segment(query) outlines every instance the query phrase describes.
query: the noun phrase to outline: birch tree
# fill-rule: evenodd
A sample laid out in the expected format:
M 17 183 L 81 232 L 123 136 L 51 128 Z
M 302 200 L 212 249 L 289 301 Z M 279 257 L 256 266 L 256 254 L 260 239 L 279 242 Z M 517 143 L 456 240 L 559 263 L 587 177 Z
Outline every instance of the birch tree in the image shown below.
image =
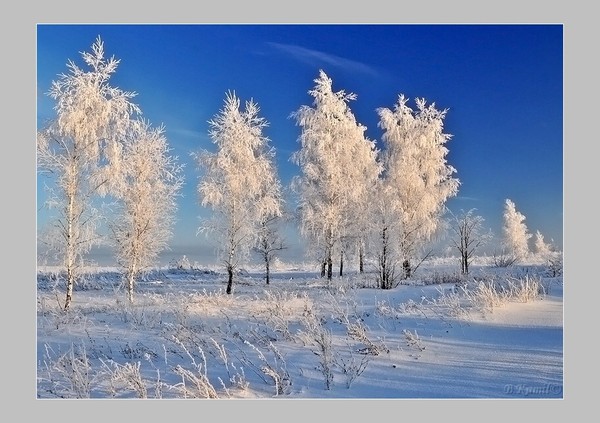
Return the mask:
M 59 75 L 58 80 L 53 81 L 48 94 L 56 103 L 54 107 L 57 116 L 49 125 L 38 132 L 37 141 L 37 162 L 39 172 L 48 172 L 53 178 L 54 185 L 50 187 L 49 205 L 59 210 L 52 225 L 56 237 L 50 241 L 50 246 L 60 257 L 66 273 L 66 295 L 64 310 L 68 309 L 72 300 L 73 288 L 80 275 L 86 253 L 100 241 L 97 235 L 98 214 L 93 206 L 94 197 L 108 186 L 114 163 L 118 162 L 122 151 L 121 138 L 132 115 L 141 113 L 138 107 L 130 100 L 137 94 L 124 91 L 109 84 L 110 79 L 116 71 L 119 61 L 113 57 L 107 60 L 104 55 L 104 45 L 99 36 L 91 47 L 91 52 L 80 53 L 89 70 L 84 70 L 69 60 L 67 64 L 68 73 Z
M 517 211 L 515 203 L 511 199 L 506 199 L 503 217 L 504 221 L 503 230 L 504 238 L 503 243 L 505 248 L 514 256 L 515 260 L 523 260 L 529 253 L 528 241 L 533 236 L 528 232 L 528 228 L 524 222 L 526 218 L 523 214 Z
M 111 225 L 112 236 L 116 249 L 117 260 L 122 269 L 127 286 L 128 300 L 133 303 L 134 284 L 139 274 L 157 261 L 160 252 L 166 249 L 171 236 L 177 208 L 176 199 L 183 184 L 182 165 L 178 164 L 177 158 L 171 155 L 165 135 L 164 127 L 152 128 L 149 122 L 137 121 L 132 123 L 124 150 L 124 159 L 118 173 L 120 177 L 115 183 L 114 193 L 118 200 L 116 216 Z
M 397 217 L 399 224 L 399 239 L 393 241 L 399 243 L 400 252 L 402 256 L 403 276 L 408 279 L 414 269 L 413 262 L 419 252 L 432 238 L 439 229 L 447 200 L 457 194 L 460 181 L 452 176 L 457 170 L 446 162 L 447 151 L 446 144 L 452 137 L 444 132 L 444 120 L 448 110 L 437 110 L 435 103 L 429 104 L 422 98 L 416 98 L 416 111 L 407 106 L 408 99 L 401 94 L 393 109 L 378 108 L 377 112 L 380 118 L 379 126 L 384 132 L 382 137 L 385 147 L 384 171 L 389 185 L 392 190 L 390 201 L 396 202 Z
M 245 261 L 251 248 L 256 244 L 259 225 L 269 216 L 278 216 L 281 212 L 281 204 L 273 186 L 276 182 L 272 160 L 275 151 L 269 146 L 269 140 L 263 133 L 264 128 L 268 126 L 268 122 L 260 116 L 258 104 L 252 100 L 246 102 L 243 111 L 240 107 L 240 99 L 232 92 L 227 92 L 223 108 L 209 122 L 210 127 L 209 134 L 216 147 L 216 152 L 202 151 L 195 156 L 203 173 L 198 188 L 201 205 L 211 207 L 214 213 L 213 219 L 203 222 L 199 232 L 215 232 L 219 245 L 219 252 L 228 275 L 227 294 L 231 294 L 234 274 L 241 263 Z
M 332 277 L 333 260 L 336 250 L 340 255 L 340 269 L 343 265 L 344 240 L 356 235 L 359 226 L 352 224 L 356 216 L 356 207 L 365 204 L 365 193 L 369 188 L 367 184 L 376 180 L 379 170 L 375 159 L 377 152 L 373 142 L 367 139 L 364 134 L 366 128 L 357 122 L 347 103 L 356 99 L 356 95 L 342 90 L 334 92 L 332 86 L 332 80 L 320 69 L 319 77 L 314 80 L 316 86 L 308 92 L 313 98 L 313 107 L 303 105 L 291 115 L 302 129 L 299 139 L 302 148 L 293 154 L 292 160 L 301 167 L 301 174 L 292 182 L 300 198 L 299 210 L 302 234 L 309 240 L 314 250 L 323 252 L 322 262 L 323 270 L 322 274 L 326 272 L 329 281 Z

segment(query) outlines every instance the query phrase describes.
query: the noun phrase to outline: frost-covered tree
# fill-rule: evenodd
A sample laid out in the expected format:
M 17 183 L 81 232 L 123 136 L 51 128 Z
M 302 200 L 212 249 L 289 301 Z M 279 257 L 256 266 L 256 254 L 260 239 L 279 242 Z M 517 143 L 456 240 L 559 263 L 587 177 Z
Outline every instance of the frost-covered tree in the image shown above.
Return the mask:
M 377 112 L 380 118 L 379 126 L 384 132 L 382 137 L 385 152 L 383 162 L 387 183 L 392 191 L 389 201 L 396 203 L 393 208 L 396 212 L 399 225 L 399 238 L 393 241 L 399 244 L 405 278 L 410 276 L 413 269 L 412 261 L 440 228 L 441 217 L 445 211 L 445 202 L 457 194 L 460 181 L 452 176 L 457 170 L 448 164 L 446 158 L 448 151 L 446 144 L 452 137 L 444 132 L 444 120 L 448 110 L 438 110 L 434 103 L 427 105 L 425 99 L 416 99 L 416 111 L 407 106 L 408 99 L 401 94 L 393 110 L 386 108 L 378 108 Z
M 318 78 L 314 79 L 315 87 L 308 92 L 313 98 L 313 106 L 302 106 L 291 115 L 302 129 L 299 139 L 301 147 L 291 158 L 301 169 L 301 173 L 294 181 L 294 186 L 300 198 L 299 214 L 302 234 L 309 240 L 313 250 L 322 252 L 321 262 L 328 279 L 332 278 L 334 254 L 339 254 L 341 268 L 348 239 L 359 239 L 360 226 L 355 218 L 360 212 L 358 208 L 367 206 L 366 194 L 378 176 L 379 168 L 375 160 L 377 153 L 374 143 L 366 138 L 364 133 L 366 128 L 358 123 L 349 107 L 348 102 L 356 99 L 356 95 L 342 90 L 333 92 L 332 81 L 321 69 Z
M 476 209 L 471 209 L 466 212 L 462 210 L 458 215 L 452 215 L 452 221 L 449 227 L 453 233 L 452 244 L 458 250 L 461 260 L 461 272 L 464 276 L 469 273 L 469 267 L 477 249 L 485 245 L 492 237 L 492 233 L 489 231 L 485 233 L 483 225 L 484 221 L 483 217 L 475 214 Z
M 503 216 L 504 222 L 503 230 L 504 238 L 503 242 L 504 246 L 513 257 L 517 260 L 523 260 L 529 253 L 528 241 L 533 236 L 528 232 L 528 228 L 524 222 L 526 218 L 523 214 L 516 210 L 516 205 L 511 199 L 505 199 L 505 207 Z
M 111 224 L 112 236 L 116 249 L 117 262 L 123 269 L 123 275 L 126 282 L 129 302 L 133 302 L 134 283 L 139 274 L 155 263 L 160 252 L 167 248 L 171 237 L 177 204 L 176 200 L 183 183 L 181 174 L 182 166 L 178 164 L 177 158 L 171 155 L 163 127 L 152 128 L 150 123 L 141 120 L 133 122 L 127 136 L 127 142 L 124 147 L 123 159 L 118 170 L 119 179 L 114 182 L 114 194 L 118 201 L 114 220 Z
M 280 215 L 282 205 L 278 196 L 277 181 L 273 165 L 274 150 L 269 145 L 269 139 L 263 135 L 263 130 L 269 123 L 259 115 L 260 108 L 253 100 L 247 101 L 244 110 L 240 110 L 240 100 L 233 92 L 227 92 L 224 106 L 209 123 L 210 127 L 209 134 L 217 149 L 214 153 L 206 151 L 194 154 L 203 173 L 198 186 L 198 190 L 202 206 L 210 206 L 215 213 L 214 218 L 203 223 L 199 230 L 216 233 L 219 244 L 219 250 L 228 275 L 227 293 L 231 295 L 234 274 L 242 262 L 246 259 L 251 248 L 256 245 L 260 224 L 270 217 Z
M 51 247 L 60 257 L 66 272 L 66 298 L 64 308 L 68 309 L 72 300 L 73 288 L 84 264 L 84 256 L 99 240 L 97 233 L 97 214 L 93 204 L 94 198 L 101 190 L 106 189 L 113 173 L 112 166 L 117 162 L 122 151 L 122 136 L 129 123 L 131 116 L 140 113 L 139 108 L 130 101 L 136 94 L 109 85 L 109 81 L 115 72 L 119 63 L 115 58 L 105 59 L 103 41 L 98 37 L 92 46 L 92 52 L 81 52 L 83 60 L 90 70 L 84 70 L 71 61 L 67 63 L 68 73 L 59 75 L 59 79 L 53 82 L 48 94 L 56 103 L 54 107 L 56 118 L 46 127 L 37 133 L 37 156 L 38 170 L 49 173 L 53 178 L 54 188 L 50 194 L 49 206 L 58 207 L 58 215 L 52 224 L 54 237 L 49 241 Z
M 550 255 L 551 251 L 551 245 L 545 242 L 543 235 L 538 229 L 535 234 L 535 245 L 534 243 L 536 254 L 542 259 L 547 259 Z

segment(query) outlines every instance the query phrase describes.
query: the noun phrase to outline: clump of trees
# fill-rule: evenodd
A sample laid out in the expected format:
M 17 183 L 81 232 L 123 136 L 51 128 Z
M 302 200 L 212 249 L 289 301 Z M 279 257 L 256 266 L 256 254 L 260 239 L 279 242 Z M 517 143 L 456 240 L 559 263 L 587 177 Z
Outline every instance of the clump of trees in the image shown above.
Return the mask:
M 375 143 L 364 136 L 365 127 L 357 122 L 348 104 L 357 96 L 343 90 L 334 92 L 331 79 L 321 70 L 313 88 L 308 92 L 313 98 L 313 106 L 302 106 L 291 115 L 301 129 L 299 140 L 301 147 L 291 158 L 301 169 L 301 174 L 293 180 L 295 192 L 299 195 L 299 217 L 301 232 L 309 241 L 312 249 L 319 252 L 323 275 L 327 275 L 328 280 L 332 279 L 334 257 L 339 257 L 340 276 L 343 272 L 344 256 L 351 245 L 358 247 L 361 269 L 365 232 L 370 214 L 368 210 L 370 197 L 381 169 L 376 160 L 377 154 Z
M 343 268 L 343 257 L 349 245 L 354 245 L 358 251 L 359 269 L 363 270 L 364 247 L 367 243 L 377 248 L 378 283 L 381 288 L 391 288 L 395 283 L 397 266 L 402 262 L 403 278 L 408 278 L 414 270 L 414 261 L 423 247 L 441 227 L 440 220 L 445 210 L 444 203 L 458 192 L 459 181 L 452 175 L 457 171 L 445 161 L 448 150 L 444 145 L 451 137 L 442 131 L 446 110 L 437 110 L 434 104 L 428 105 L 424 99 L 416 99 L 417 111 L 407 106 L 407 99 L 401 94 L 394 110 L 379 107 L 380 127 L 383 131 L 383 151 L 378 150 L 373 142 L 364 135 L 366 128 L 357 122 L 349 106 L 349 102 L 356 99 L 356 95 L 342 91 L 333 92 L 331 79 L 321 70 L 315 86 L 309 93 L 314 99 L 313 106 L 303 106 L 292 115 L 302 130 L 299 140 L 302 148 L 293 155 L 293 159 L 301 168 L 302 173 L 294 182 L 300 199 L 299 213 L 302 232 L 308 239 L 314 251 L 320 251 L 323 273 L 331 280 L 334 255 L 340 257 L 340 276 Z
M 136 121 L 141 114 L 140 108 L 131 101 L 137 93 L 125 91 L 111 85 L 110 80 L 116 71 L 120 61 L 112 57 L 106 59 L 103 41 L 98 37 L 92 45 L 91 51 L 80 53 L 87 69 L 79 67 L 72 60 L 67 63 L 68 71 L 53 82 L 48 94 L 56 103 L 54 107 L 57 116 L 37 133 L 37 162 L 39 171 L 50 176 L 53 183 L 48 185 L 49 194 L 47 206 L 57 210 L 56 215 L 51 222 L 46 239 L 48 246 L 60 258 L 66 274 L 66 294 L 64 309 L 69 309 L 72 299 L 74 286 L 81 276 L 86 260 L 86 256 L 92 247 L 103 242 L 104 238 L 99 231 L 102 216 L 97 206 L 100 197 L 109 195 L 124 201 L 122 218 L 133 221 L 139 218 L 139 212 L 148 213 L 148 209 L 131 208 L 128 203 L 132 194 L 122 190 L 131 181 L 137 161 L 135 154 L 136 149 L 147 142 L 147 128 Z M 114 226 L 120 248 L 118 255 L 125 262 L 129 281 L 133 284 L 133 276 L 145 260 L 138 261 L 135 265 L 130 265 L 147 252 L 156 250 L 165 246 L 163 237 L 157 244 L 137 244 L 139 248 L 125 249 L 120 225 Z M 154 223 L 160 227 L 159 233 L 166 234 L 166 226 L 171 223 L 167 215 L 173 208 L 160 209 L 165 213 Z M 140 186 L 150 181 L 155 176 L 138 173 L 134 184 Z M 168 193 L 157 200 L 160 204 L 173 201 Z M 155 142 L 154 147 L 164 148 L 165 140 Z M 129 229 L 141 229 L 135 223 Z M 162 169 L 153 169 L 161 175 Z
M 376 109 L 380 119 L 379 126 L 384 132 L 382 138 L 385 147 L 382 159 L 384 171 L 382 180 L 386 221 L 380 230 L 382 237 L 381 254 L 389 245 L 388 237 L 392 234 L 391 240 L 395 245 L 397 258 L 393 259 L 394 267 L 398 259 L 402 264 L 402 278 L 409 278 L 415 269 L 415 263 L 423 249 L 442 228 L 442 217 L 446 211 L 445 203 L 457 194 L 460 181 L 453 176 L 457 170 L 446 162 L 448 151 L 446 144 L 452 137 L 444 132 L 444 120 L 448 110 L 438 110 L 434 103 L 428 104 L 424 98 L 417 98 L 415 111 L 407 105 L 408 99 L 401 93 L 393 109 L 383 108 Z M 384 280 L 381 287 L 390 287 L 393 281 Z

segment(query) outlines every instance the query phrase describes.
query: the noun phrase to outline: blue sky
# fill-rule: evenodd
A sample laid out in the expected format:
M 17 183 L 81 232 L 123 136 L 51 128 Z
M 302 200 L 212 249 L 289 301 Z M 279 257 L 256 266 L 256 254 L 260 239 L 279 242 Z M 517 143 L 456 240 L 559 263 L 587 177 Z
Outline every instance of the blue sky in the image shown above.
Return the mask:
M 252 99 L 261 106 L 261 114 L 271 125 L 264 131 L 277 151 L 278 171 L 284 185 L 300 170 L 288 159 L 298 148 L 299 129 L 289 115 L 303 105 L 311 105 L 312 99 L 308 94 L 321 68 L 332 78 L 334 89 L 357 93 L 357 100 L 349 104 L 359 122 L 367 127 L 367 137 L 380 143 L 382 134 L 377 125 L 377 107 L 393 107 L 400 93 L 412 99 L 419 96 L 448 111 L 444 130 L 453 136 L 449 144 L 448 162 L 457 169 L 456 177 L 462 182 L 457 196 L 446 204 L 452 210 L 476 208 L 497 237 L 501 237 L 502 213 L 506 197 L 514 201 L 532 234 L 538 230 L 562 249 L 563 238 L 563 26 L 558 25 L 365 25 L 237 25 L 73 25 L 37 25 L 37 124 L 53 117 L 53 101 L 45 94 L 59 73 L 66 72 L 69 58 L 82 66 L 80 51 L 88 51 L 98 35 L 103 39 L 107 54 L 122 60 L 110 85 L 138 93 L 134 101 L 141 107 L 144 117 L 156 125 L 165 124 L 168 142 L 185 167 L 186 184 L 180 201 L 172 248 L 194 259 L 207 249 L 207 239 L 195 236 L 200 215 L 207 213 L 199 205 L 196 189 L 199 173 L 189 153 L 213 147 L 208 136 L 208 121 L 221 109 L 227 90 L 235 91 L 242 101 Z M 38 187 L 38 227 L 42 228 L 47 215 L 40 207 L 45 195 Z

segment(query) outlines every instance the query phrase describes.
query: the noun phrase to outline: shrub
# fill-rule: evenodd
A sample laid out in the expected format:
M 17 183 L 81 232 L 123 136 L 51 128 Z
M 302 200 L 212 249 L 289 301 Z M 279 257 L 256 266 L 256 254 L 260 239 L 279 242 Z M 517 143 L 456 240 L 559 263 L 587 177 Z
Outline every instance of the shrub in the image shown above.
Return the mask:
M 517 258 L 516 256 L 507 252 L 503 250 L 499 253 L 493 255 L 492 261 L 494 267 L 505 268 L 503 267 L 508 267 L 512 265 L 516 262 Z

